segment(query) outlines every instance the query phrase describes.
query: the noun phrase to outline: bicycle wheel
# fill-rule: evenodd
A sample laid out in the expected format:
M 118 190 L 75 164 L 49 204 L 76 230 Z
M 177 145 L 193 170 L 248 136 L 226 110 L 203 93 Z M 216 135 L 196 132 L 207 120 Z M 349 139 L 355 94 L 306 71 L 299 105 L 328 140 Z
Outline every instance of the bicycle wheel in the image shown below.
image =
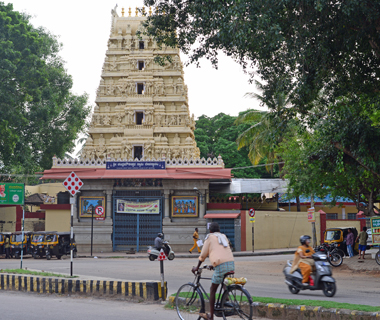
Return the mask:
M 244 319 L 251 320 L 253 314 L 252 299 L 248 291 L 239 285 L 230 285 L 227 289 L 223 294 L 221 301 L 221 309 L 222 315 L 224 320 L 229 319 Z
M 200 320 L 201 318 L 199 315 L 200 312 L 205 312 L 205 305 L 203 297 L 197 288 L 193 284 L 189 283 L 181 286 L 178 291 L 175 298 L 175 304 L 178 316 L 182 320 Z
M 376 263 L 380 265 L 380 249 L 375 255 L 375 261 L 378 262 Z
M 334 253 L 338 253 L 340 256 L 344 257 L 345 255 L 344 251 L 340 249 L 336 249 L 335 248 Z

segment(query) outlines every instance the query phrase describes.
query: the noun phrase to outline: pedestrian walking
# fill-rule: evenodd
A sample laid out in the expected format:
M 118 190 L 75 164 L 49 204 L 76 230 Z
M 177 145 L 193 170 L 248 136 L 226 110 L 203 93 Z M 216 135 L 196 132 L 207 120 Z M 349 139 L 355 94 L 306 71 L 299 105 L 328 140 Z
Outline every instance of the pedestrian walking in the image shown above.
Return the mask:
M 198 228 L 195 228 L 195 232 L 193 234 L 193 239 L 194 243 L 193 247 L 189 250 L 189 253 L 193 253 L 192 252 L 196 247 L 197 249 L 199 254 L 200 252 L 201 254 L 201 251 L 197 243 L 197 242 L 199 239 Z
M 9 259 L 10 259 L 10 245 L 8 236 L 5 240 L 5 245 L 4 245 L 6 257 L 4 258 Z
M 364 258 L 365 254 L 366 248 L 368 236 L 367 232 L 367 227 L 363 227 L 362 231 L 359 234 L 356 240 L 357 243 L 359 240 L 359 258 L 357 259 L 361 259 L 361 257 L 364 261 L 365 257 Z
M 353 252 L 353 247 L 355 242 L 354 235 L 351 229 L 349 227 L 346 240 L 347 250 L 350 258 L 353 257 L 354 253 Z

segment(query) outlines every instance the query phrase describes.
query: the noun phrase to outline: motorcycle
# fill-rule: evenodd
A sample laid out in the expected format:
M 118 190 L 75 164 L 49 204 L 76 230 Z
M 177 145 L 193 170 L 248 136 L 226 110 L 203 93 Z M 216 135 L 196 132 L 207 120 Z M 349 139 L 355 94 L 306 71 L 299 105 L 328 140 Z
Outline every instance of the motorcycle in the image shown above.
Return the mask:
M 164 241 L 163 244 L 163 248 L 164 252 L 168 259 L 168 260 L 172 260 L 175 258 L 175 254 L 170 245 L 168 241 Z M 160 255 L 160 250 L 157 249 L 157 248 L 150 246 L 149 246 L 147 250 L 147 252 L 149 256 L 149 260 L 152 261 L 153 261 L 158 258 L 159 253 Z
M 326 254 L 321 252 L 317 252 L 311 256 L 315 262 L 315 270 L 310 277 L 310 284 L 307 286 L 303 286 L 302 281 L 303 277 L 300 269 L 298 269 L 291 274 L 290 272 L 292 264 L 288 259 L 287 264 L 284 268 L 283 272 L 285 276 L 285 282 L 288 286 L 290 293 L 297 294 L 301 290 L 322 290 L 325 296 L 329 297 L 333 297 L 336 292 L 336 281 L 332 276 L 332 272 Z

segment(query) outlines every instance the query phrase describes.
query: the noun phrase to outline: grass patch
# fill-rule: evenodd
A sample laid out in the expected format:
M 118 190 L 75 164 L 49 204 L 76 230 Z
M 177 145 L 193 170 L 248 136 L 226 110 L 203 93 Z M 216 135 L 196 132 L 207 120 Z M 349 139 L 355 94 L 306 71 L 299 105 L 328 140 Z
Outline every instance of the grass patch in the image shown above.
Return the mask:
M 0 273 L 19 274 L 36 275 L 41 276 L 52 277 L 71 278 L 76 278 L 79 276 L 71 276 L 60 274 L 58 274 L 47 272 L 32 271 L 23 269 L 0 269 Z
M 285 299 L 266 297 L 257 297 L 253 296 L 252 298 L 253 302 L 259 302 L 267 304 L 268 303 L 277 303 L 287 305 L 300 305 L 320 307 L 331 309 L 345 309 L 358 311 L 369 312 L 380 312 L 380 306 L 375 307 L 371 306 L 357 304 L 341 303 L 333 301 L 315 300 L 305 300 L 289 299 Z M 176 297 L 176 294 L 172 294 L 172 296 Z

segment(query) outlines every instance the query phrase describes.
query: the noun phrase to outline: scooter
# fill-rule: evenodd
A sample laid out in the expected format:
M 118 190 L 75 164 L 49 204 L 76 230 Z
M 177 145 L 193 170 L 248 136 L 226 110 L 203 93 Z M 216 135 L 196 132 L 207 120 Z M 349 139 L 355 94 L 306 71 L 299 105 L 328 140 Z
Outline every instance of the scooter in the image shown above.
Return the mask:
M 170 245 L 168 241 L 164 241 L 163 244 L 163 249 L 165 254 L 169 260 L 173 260 L 175 258 L 175 254 Z M 150 261 L 154 261 L 158 256 L 160 253 L 160 252 L 157 248 L 150 246 L 149 246 L 147 250 L 148 256 L 149 254 L 149 259 Z
M 331 267 L 329 264 L 326 254 L 321 252 L 317 252 L 311 256 L 315 262 L 315 267 L 316 271 L 310 276 L 310 284 L 307 286 L 303 286 L 302 281 L 303 277 L 300 269 L 298 269 L 291 274 L 290 272 L 292 264 L 288 259 L 287 264 L 284 268 L 283 272 L 285 276 L 285 282 L 288 286 L 290 293 L 297 294 L 301 290 L 322 290 L 325 296 L 329 297 L 333 297 L 336 292 L 336 282 L 332 275 Z

